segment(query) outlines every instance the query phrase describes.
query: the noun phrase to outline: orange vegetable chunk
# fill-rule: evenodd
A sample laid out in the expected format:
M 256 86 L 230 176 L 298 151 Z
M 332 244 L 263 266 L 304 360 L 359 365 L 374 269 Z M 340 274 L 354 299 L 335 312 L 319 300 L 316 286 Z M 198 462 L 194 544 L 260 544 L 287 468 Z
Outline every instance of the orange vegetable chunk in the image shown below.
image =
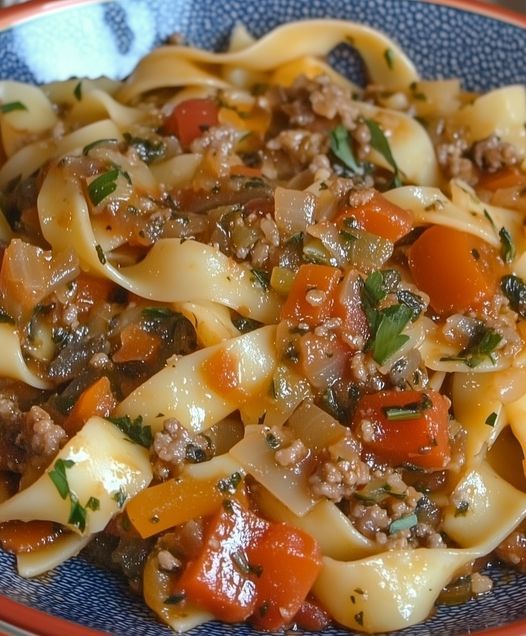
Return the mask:
M 394 466 L 406 463 L 429 469 L 440 469 L 446 466 L 450 458 L 448 403 L 447 399 L 439 393 L 431 390 L 424 392 L 411 390 L 399 391 L 391 389 L 363 396 L 359 401 L 352 423 L 354 431 L 361 440 L 365 451 L 380 460 Z M 408 414 L 404 417 L 401 412 L 397 418 L 395 411 L 398 407 L 407 413 L 414 411 L 412 415 Z M 364 423 L 367 429 L 372 429 L 372 434 L 364 435 Z
M 408 263 L 413 278 L 417 286 L 429 295 L 432 308 L 441 316 L 476 309 L 496 292 L 499 280 L 503 273 L 503 266 L 495 249 L 478 237 L 448 227 L 435 225 L 425 230 L 421 236 L 413 243 L 408 252 Z
M 218 125 L 218 116 L 219 108 L 215 101 L 210 99 L 196 98 L 192 98 L 184 101 L 176 105 L 174 109 L 165 122 L 163 129 L 166 134 L 171 134 L 176 135 L 184 146 L 188 146 L 193 140 L 201 136 L 208 128 Z
M 112 391 L 110 382 L 107 376 L 102 376 L 81 393 L 76 403 L 64 422 L 63 426 L 70 437 L 78 432 L 90 417 L 95 415 L 103 417 L 109 416 L 116 405 L 117 401 Z

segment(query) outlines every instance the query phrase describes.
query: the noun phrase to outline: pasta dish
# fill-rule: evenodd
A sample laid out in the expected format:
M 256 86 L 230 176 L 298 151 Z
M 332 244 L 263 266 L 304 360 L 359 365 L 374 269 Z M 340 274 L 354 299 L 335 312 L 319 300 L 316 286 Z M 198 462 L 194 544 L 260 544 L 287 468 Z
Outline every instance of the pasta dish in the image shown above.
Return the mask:
M 73 79 L 39 86 L 0 80 L 0 545 L 15 555 L 20 576 L 39 576 L 77 554 L 121 573 L 159 618 L 179 633 L 214 619 L 274 632 L 295 626 L 320 632 L 331 624 L 371 633 L 399 629 L 426 620 L 436 603 L 463 602 L 492 590 L 490 563 L 526 569 L 526 479 L 526 242 L 523 228 L 526 209 L 526 94 L 524 86 L 505 86 L 480 95 L 464 90 L 458 79 L 424 80 L 393 40 L 365 26 L 336 19 L 290 23 L 255 41 L 241 25 L 233 31 L 228 52 L 214 53 L 185 46 L 178 38 L 145 56 L 127 80 Z M 329 65 L 327 54 L 341 42 L 355 47 L 367 68 L 368 85 L 357 86 Z

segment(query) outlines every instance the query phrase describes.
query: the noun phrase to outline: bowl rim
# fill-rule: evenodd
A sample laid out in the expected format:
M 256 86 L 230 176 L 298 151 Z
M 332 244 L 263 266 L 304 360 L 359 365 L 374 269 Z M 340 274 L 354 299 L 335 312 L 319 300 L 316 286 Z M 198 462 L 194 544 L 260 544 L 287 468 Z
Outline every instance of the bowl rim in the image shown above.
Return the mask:
M 8 625 L 27 630 L 40 636 L 54 636 L 58 633 L 66 633 L 70 636 L 104 636 L 105 632 L 58 617 L 6 597 L 0 593 L 0 622 L 5 621 Z M 0 32 L 32 19 L 82 5 L 99 4 L 109 0 L 29 0 L 20 4 L 0 9 Z M 478 0 L 412 0 L 416 2 L 448 7 L 490 17 L 506 23 L 526 29 L 526 15 L 510 9 Z M 526 618 L 505 625 L 476 632 L 472 636 L 523 636 L 526 632 Z

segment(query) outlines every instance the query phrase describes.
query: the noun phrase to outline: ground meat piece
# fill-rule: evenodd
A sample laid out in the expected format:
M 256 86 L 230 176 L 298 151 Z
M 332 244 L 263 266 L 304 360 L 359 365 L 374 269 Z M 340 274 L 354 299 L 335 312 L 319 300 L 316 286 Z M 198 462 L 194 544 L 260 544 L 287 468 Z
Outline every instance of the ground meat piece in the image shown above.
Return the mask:
M 213 177 L 223 177 L 228 176 L 230 169 L 229 157 L 233 154 L 235 145 L 237 140 L 237 133 L 231 126 L 214 126 L 205 132 L 191 143 L 191 152 L 200 154 L 204 154 L 203 164 Z M 197 185 L 210 189 L 206 187 L 208 183 L 204 182 Z
M 26 416 L 24 427 L 18 438 L 18 443 L 26 447 L 29 453 L 35 458 L 42 459 L 37 463 L 42 463 L 57 454 L 62 443 L 66 440 L 67 436 L 63 428 L 55 424 L 51 417 L 45 410 L 38 406 L 32 406 Z
M 155 433 L 152 449 L 152 456 L 153 472 L 157 479 L 164 480 L 175 475 L 186 460 L 195 463 L 206 460 L 210 451 L 207 439 L 200 435 L 192 435 L 175 417 L 164 421 L 163 431 Z
M 275 453 L 275 460 L 280 466 L 287 467 L 294 466 L 298 464 L 306 458 L 308 453 L 308 450 L 300 439 L 296 439 L 286 447 L 278 449 Z
M 338 502 L 345 498 L 349 498 L 353 494 L 357 487 L 364 485 L 369 481 L 369 468 L 360 458 L 358 451 L 353 458 L 349 452 L 346 459 L 339 458 L 339 459 L 322 462 L 317 468 L 314 474 L 309 478 L 309 482 L 312 494 L 316 497 L 324 497 L 334 502 Z
M 310 95 L 310 100 L 313 110 L 316 114 L 331 120 L 339 117 L 343 125 L 349 130 L 353 130 L 357 128 L 357 123 L 360 118 L 360 112 L 353 100 L 349 89 L 340 86 L 331 82 L 328 77 L 321 76 L 317 79 L 318 87 Z
M 266 145 L 269 150 L 274 151 L 283 151 L 291 161 L 292 165 L 307 166 L 320 154 L 325 154 L 328 150 L 328 140 L 326 136 L 316 132 L 311 132 L 304 129 L 289 129 L 281 132 L 275 137 L 269 140 Z
M 166 550 L 160 550 L 157 556 L 160 568 L 166 571 L 172 571 L 178 569 L 181 565 L 181 561 L 173 555 L 170 551 Z
M 445 171 L 448 177 L 453 178 L 458 177 L 469 184 L 474 185 L 477 181 L 477 176 L 474 164 L 465 154 L 469 147 L 468 143 L 460 133 L 454 133 L 451 139 L 447 139 L 438 143 L 436 147 L 438 162 Z
M 497 556 L 506 563 L 510 564 L 522 572 L 526 572 L 526 533 L 522 530 L 515 530 L 497 547 L 496 552 Z
M 368 506 L 358 503 L 351 507 L 350 513 L 350 517 L 354 524 L 357 530 L 367 537 L 371 538 L 375 538 L 378 533 L 387 529 L 391 521 L 387 511 L 376 503 Z
M 494 134 L 474 144 L 472 150 L 472 154 L 474 162 L 480 169 L 494 172 L 504 167 L 516 165 L 519 163 L 522 157 L 520 151 L 514 145 L 507 142 L 501 141 L 497 135 Z

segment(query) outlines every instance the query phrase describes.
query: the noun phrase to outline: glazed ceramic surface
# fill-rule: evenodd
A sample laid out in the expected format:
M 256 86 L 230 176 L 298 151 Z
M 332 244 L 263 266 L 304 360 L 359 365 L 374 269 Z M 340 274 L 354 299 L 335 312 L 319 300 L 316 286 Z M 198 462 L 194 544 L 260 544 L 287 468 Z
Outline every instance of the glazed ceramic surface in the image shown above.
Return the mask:
M 453 0 L 447 6 L 413 0 L 140 0 L 65 2 L 41 4 L 30 2 L 21 14 L 0 13 L 0 77 L 35 82 L 43 82 L 75 76 L 107 76 L 122 78 L 132 70 L 138 59 L 173 33 L 183 33 L 188 44 L 217 49 L 224 48 L 233 25 L 242 21 L 256 37 L 284 22 L 315 17 L 344 18 L 370 24 L 394 37 L 415 62 L 422 76 L 428 78 L 461 77 L 467 89 L 484 90 L 506 84 L 526 82 L 526 19 L 502 13 L 500 18 L 490 10 Z M 156 620 L 140 599 L 135 598 L 124 583 L 113 575 L 76 558 L 37 580 L 24 580 L 17 576 L 13 557 L 0 551 L 0 592 L 9 599 L 92 628 L 115 634 L 159 636 L 173 632 Z M 495 586 L 492 593 L 458 606 L 440 606 L 426 623 L 395 634 L 454 636 L 505 625 L 526 617 L 526 578 L 510 572 L 490 571 Z M 59 629 L 29 615 L 24 618 L 24 607 L 7 615 L 0 598 L 0 619 L 10 620 L 38 632 L 57 633 Z M 361 78 L 361 64 L 347 47 L 341 47 L 333 53 L 333 61 L 339 69 L 356 78 Z M 247 627 L 235 627 L 212 623 L 191 631 L 193 636 L 246 635 L 255 633 Z M 526 634 L 526 621 L 523 626 L 505 627 L 491 634 Z M 349 634 L 346 630 L 331 629 L 326 632 L 330 636 Z M 59 630 L 65 634 L 71 633 L 66 627 Z

